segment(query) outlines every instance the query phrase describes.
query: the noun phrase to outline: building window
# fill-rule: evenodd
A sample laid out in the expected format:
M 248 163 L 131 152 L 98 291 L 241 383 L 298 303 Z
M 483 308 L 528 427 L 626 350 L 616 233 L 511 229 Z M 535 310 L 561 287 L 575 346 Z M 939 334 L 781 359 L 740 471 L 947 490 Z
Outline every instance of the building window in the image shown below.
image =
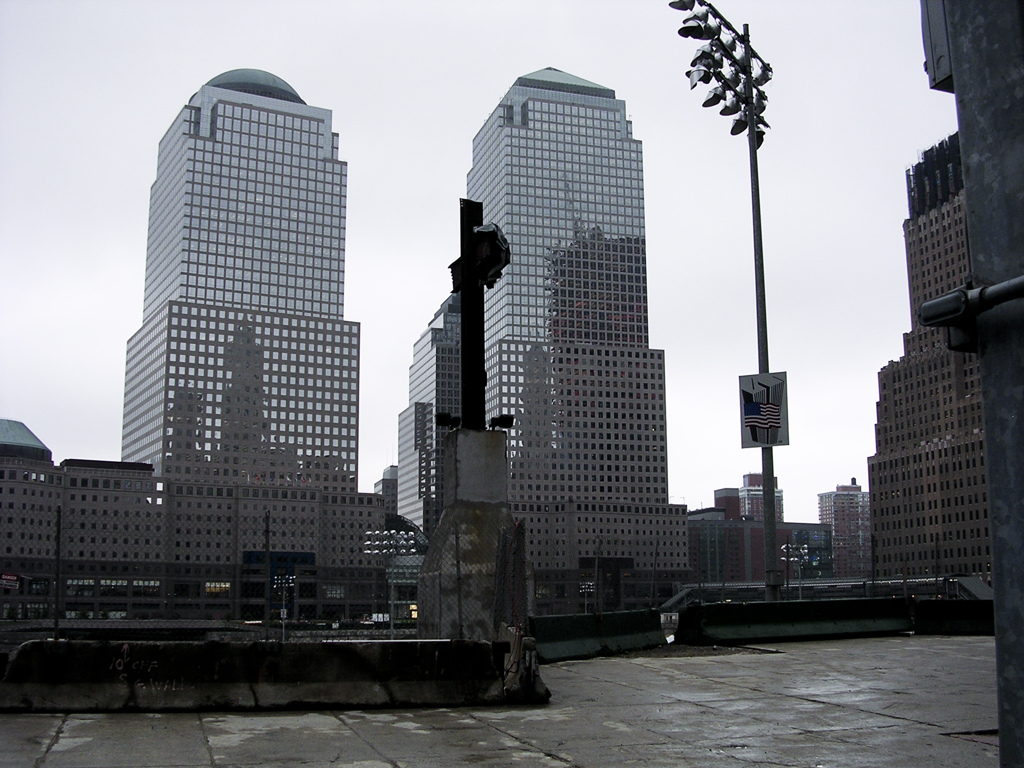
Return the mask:
M 208 581 L 205 585 L 205 593 L 207 597 L 227 597 L 230 593 L 230 582 Z

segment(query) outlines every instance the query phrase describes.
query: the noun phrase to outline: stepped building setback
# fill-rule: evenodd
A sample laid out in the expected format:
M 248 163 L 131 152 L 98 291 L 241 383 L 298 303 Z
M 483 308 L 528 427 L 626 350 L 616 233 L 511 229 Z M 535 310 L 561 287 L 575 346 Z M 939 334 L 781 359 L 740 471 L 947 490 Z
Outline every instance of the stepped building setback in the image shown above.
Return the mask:
M 646 606 L 660 595 L 668 596 L 687 568 L 685 509 L 668 503 L 664 352 L 649 348 L 642 146 L 634 137 L 625 104 L 611 89 L 550 67 L 519 78 L 489 116 L 473 141 L 473 165 L 467 177 L 468 198 L 483 202 L 484 220 L 499 223 L 512 246 L 512 262 L 486 298 L 485 344 L 488 416 L 513 415 L 516 423 L 509 433 L 509 500 L 512 513 L 526 524 L 529 556 L 536 570 L 536 611 L 570 613 L 592 605 L 597 594 L 604 608 Z
M 960 287 L 970 279 L 959 137 L 955 134 L 924 153 L 922 159 L 907 172 L 909 217 L 904 224 L 912 324 L 904 339 L 904 355 L 879 371 L 875 455 L 869 458 L 871 522 L 875 574 L 880 577 L 967 574 L 991 578 L 991 552 L 981 388 L 976 354 L 948 351 L 944 330 L 921 325 L 917 319 L 921 303 Z
M 461 336 L 461 294 L 452 294 L 443 303 L 415 345 L 409 373 L 409 405 L 399 416 L 397 487 L 397 508 L 399 513 L 421 528 L 429 538 L 439 522 L 443 506 L 444 438 L 449 428 L 436 425 L 437 413 L 458 414 L 461 406 L 460 340 Z
M 358 493 L 359 325 L 343 318 L 347 165 L 340 158 L 330 110 L 307 105 L 292 87 L 271 73 L 251 69 L 230 71 L 208 81 L 184 106 L 161 141 L 151 199 L 142 326 L 127 345 L 121 462 L 64 462 L 56 469 L 48 459 L 5 456 L 7 492 L 46 498 L 13 522 L 10 535 L 54 525 L 58 504 L 63 516 L 61 540 L 67 578 L 62 586 L 69 616 L 138 615 L 132 583 L 145 582 L 147 616 L 263 619 L 283 606 L 291 617 L 357 620 L 381 611 L 385 593 L 382 558 L 364 552 L 365 531 L 383 529 L 385 509 L 379 496 Z M 54 570 L 45 560 L 3 560 L 32 583 Z M 49 542 L 12 546 L 3 554 L 21 559 L 52 547 L 53 526 Z M 109 605 L 100 602 L 106 577 L 119 581 Z

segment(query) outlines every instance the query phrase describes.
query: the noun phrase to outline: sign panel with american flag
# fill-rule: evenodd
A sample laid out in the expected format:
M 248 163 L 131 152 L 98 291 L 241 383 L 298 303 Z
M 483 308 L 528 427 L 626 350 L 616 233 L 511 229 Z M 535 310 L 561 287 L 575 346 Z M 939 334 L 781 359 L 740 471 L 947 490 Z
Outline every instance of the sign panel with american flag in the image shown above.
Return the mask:
M 786 372 L 740 376 L 740 385 L 742 447 L 770 447 L 789 444 L 787 384 Z

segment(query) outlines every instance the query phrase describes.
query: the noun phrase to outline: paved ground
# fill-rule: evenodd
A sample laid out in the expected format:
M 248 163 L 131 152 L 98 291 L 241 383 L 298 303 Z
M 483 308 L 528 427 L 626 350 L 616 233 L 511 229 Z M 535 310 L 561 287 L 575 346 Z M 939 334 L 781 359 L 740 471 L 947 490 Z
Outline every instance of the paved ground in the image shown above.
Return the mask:
M 443 766 L 577 766 L 581 768 L 673 766 L 843 768 L 925 767 L 974 768 L 997 766 L 994 643 L 992 638 L 899 637 L 778 645 L 780 652 L 705 656 L 641 655 L 543 666 L 543 676 L 553 693 L 551 703 L 542 707 L 219 714 L 0 715 L 0 768 L 160 768 L 203 766 L 242 768 L 301 767 L 392 768 Z

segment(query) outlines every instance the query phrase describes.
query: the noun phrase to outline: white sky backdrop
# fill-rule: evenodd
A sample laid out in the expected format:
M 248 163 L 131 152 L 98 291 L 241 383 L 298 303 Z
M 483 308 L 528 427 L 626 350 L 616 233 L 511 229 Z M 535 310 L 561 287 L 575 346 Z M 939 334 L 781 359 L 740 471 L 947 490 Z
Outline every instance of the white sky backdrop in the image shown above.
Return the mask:
M 464 195 L 473 135 L 517 77 L 549 65 L 612 88 L 625 101 L 644 152 L 651 343 L 666 350 L 670 491 L 673 501 L 710 506 L 715 488 L 739 485 L 745 472 L 760 471 L 760 451 L 739 449 L 737 376 L 757 371 L 748 162 L 745 138 L 729 136 L 730 120 L 700 106 L 706 87 L 690 92 L 684 72 L 698 44 L 675 35 L 684 16 L 661 0 L 415 0 L 307 2 L 0 0 L 0 416 L 22 421 L 61 459 L 119 459 L 125 343 L 141 322 L 149 190 L 155 175 L 158 142 L 185 101 L 206 81 L 229 68 L 261 68 L 285 78 L 308 103 L 333 110 L 341 157 L 350 163 L 345 315 L 362 324 L 360 487 L 366 491 L 397 456 L 397 415 L 407 404 L 407 371 L 414 342 L 450 288 L 446 265 L 458 255 L 458 199 Z M 737 27 L 749 22 L 755 48 L 775 69 L 766 117 L 772 127 L 759 154 L 772 370 L 789 372 L 792 445 L 774 451 L 787 520 L 817 520 L 817 494 L 855 477 L 867 486 L 866 457 L 872 454 L 878 368 L 899 357 L 910 322 L 901 224 L 906 217 L 905 170 L 927 148 L 956 130 L 954 97 L 929 90 L 924 72 L 918 0 L 719 0 L 717 6 Z

